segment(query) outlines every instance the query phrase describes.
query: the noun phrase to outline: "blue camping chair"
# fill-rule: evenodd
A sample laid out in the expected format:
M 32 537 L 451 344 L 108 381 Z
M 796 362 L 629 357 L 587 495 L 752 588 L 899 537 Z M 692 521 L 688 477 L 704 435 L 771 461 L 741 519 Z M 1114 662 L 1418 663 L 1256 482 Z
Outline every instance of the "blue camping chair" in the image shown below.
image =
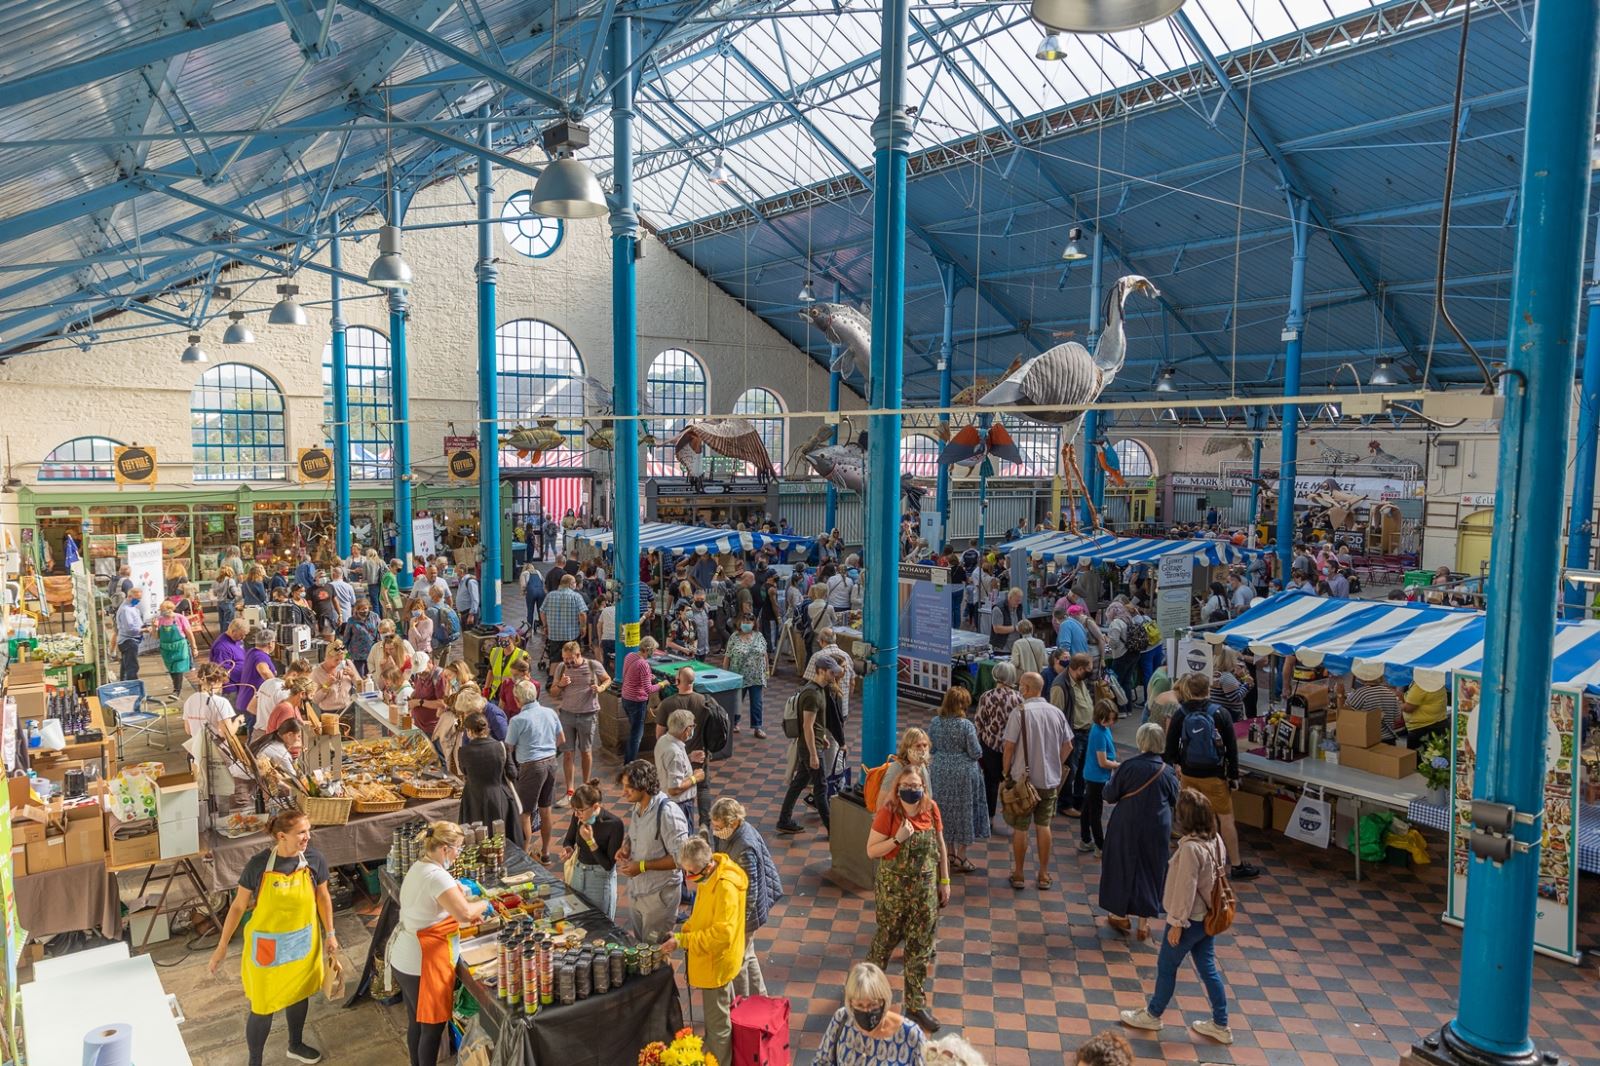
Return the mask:
M 169 750 L 170 744 L 166 715 L 145 710 L 146 692 L 143 680 L 109 682 L 98 687 L 97 693 L 103 712 L 114 730 L 119 762 L 123 759 L 125 742 L 131 736 L 144 736 L 147 744 Z

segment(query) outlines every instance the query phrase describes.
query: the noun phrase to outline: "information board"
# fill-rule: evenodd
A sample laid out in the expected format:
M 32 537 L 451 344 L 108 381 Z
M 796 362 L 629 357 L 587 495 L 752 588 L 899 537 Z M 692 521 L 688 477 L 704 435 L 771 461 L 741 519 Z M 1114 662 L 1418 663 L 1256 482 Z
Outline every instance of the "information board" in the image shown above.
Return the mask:
M 899 694 L 927 702 L 939 702 L 951 684 L 951 608 L 946 568 L 902 563 L 899 573 L 900 648 L 897 658 L 897 686 Z

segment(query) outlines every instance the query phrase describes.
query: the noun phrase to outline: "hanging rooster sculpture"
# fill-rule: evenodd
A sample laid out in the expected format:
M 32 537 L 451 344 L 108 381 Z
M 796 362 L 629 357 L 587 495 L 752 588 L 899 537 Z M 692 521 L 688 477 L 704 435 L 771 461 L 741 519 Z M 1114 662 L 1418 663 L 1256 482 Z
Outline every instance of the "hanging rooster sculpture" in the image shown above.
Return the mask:
M 1147 278 L 1128 274 L 1115 283 L 1106 297 L 1105 326 L 1093 355 L 1076 340 L 1063 343 L 1030 360 L 979 399 L 980 406 L 1025 405 L 1082 405 L 1094 403 L 1122 368 L 1126 352 L 1123 304 L 1130 293 L 1135 291 L 1155 299 L 1161 294 Z M 1023 410 L 1023 416 L 1042 422 L 1063 425 L 1061 460 L 1077 489 L 1088 496 L 1073 444 L 1084 412 Z M 1100 517 L 1090 503 L 1091 523 L 1098 529 Z M 1076 519 L 1071 520 L 1076 532 Z
M 868 314 L 847 305 L 831 302 L 814 302 L 800 311 L 800 317 L 820 330 L 832 344 L 839 347 L 839 352 L 830 365 L 830 371 L 837 372 L 843 377 L 849 377 L 859 363 L 870 396 L 871 324 Z

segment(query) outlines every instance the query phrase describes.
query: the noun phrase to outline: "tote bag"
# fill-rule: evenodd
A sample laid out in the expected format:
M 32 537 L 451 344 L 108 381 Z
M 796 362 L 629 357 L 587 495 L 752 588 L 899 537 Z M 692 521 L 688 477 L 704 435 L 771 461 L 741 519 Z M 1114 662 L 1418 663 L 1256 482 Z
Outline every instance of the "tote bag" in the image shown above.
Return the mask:
M 1306 786 L 1292 813 L 1284 830 L 1286 836 L 1325 850 L 1329 845 L 1331 832 L 1332 812 L 1320 786 Z

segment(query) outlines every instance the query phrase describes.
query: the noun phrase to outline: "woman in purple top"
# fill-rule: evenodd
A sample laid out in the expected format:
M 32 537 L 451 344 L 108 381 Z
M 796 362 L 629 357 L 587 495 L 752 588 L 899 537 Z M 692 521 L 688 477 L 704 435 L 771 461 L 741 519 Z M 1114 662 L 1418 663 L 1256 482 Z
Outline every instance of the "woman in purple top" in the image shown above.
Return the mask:
M 240 619 L 234 619 L 214 641 L 208 650 L 209 660 L 228 672 L 229 683 L 224 686 L 223 694 L 238 708 L 236 696 L 240 676 L 240 669 L 245 657 L 245 650 L 242 644 L 242 639 L 248 631 L 248 625 Z
M 275 676 L 275 669 L 271 654 L 273 642 L 270 630 L 264 627 L 252 629 L 247 638 L 244 656 L 232 677 L 233 685 L 231 694 L 236 708 L 243 716 L 248 726 L 253 730 L 255 726 L 253 708 L 259 688 L 265 681 Z

